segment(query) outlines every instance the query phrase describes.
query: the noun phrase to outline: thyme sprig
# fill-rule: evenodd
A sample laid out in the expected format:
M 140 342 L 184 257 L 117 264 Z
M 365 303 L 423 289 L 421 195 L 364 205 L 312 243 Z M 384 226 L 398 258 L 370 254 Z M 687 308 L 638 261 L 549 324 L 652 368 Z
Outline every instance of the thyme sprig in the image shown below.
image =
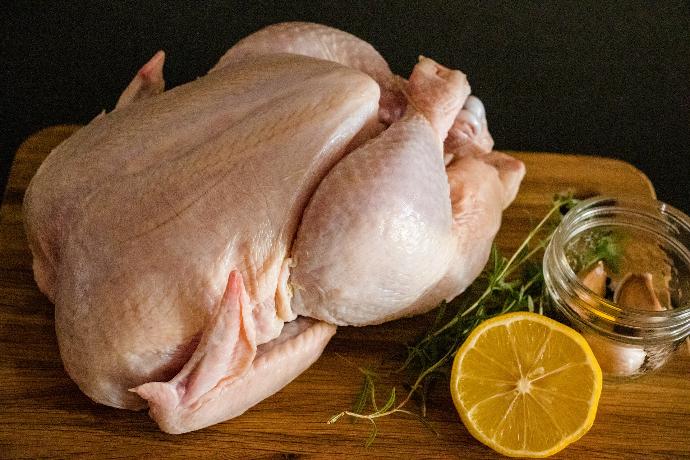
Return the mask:
M 402 414 L 415 417 L 432 431 L 436 432 L 426 418 L 426 403 L 429 390 L 434 382 L 441 378 L 447 378 L 455 352 L 474 328 L 487 319 L 510 312 L 527 310 L 544 314 L 548 307 L 547 296 L 541 266 L 541 256 L 563 214 L 578 202 L 570 195 L 559 195 L 554 198 L 552 207 L 530 232 L 510 258 L 503 256 L 497 246 L 493 244 L 487 265 L 482 273 L 466 292 L 449 303 L 441 302 L 435 320 L 427 332 L 415 344 L 406 346 L 406 357 L 402 365 L 396 372 L 406 376 L 405 396 L 398 401 L 399 392 L 394 385 L 387 393 L 388 397 L 381 406 L 377 400 L 377 387 L 378 373 L 365 368 L 358 368 L 364 377 L 364 382 L 352 408 L 334 415 L 327 423 L 332 424 L 344 417 L 368 421 L 372 427 L 365 445 L 370 446 L 379 432 L 376 420 L 397 414 Z M 413 399 L 417 402 L 417 410 L 407 407 Z

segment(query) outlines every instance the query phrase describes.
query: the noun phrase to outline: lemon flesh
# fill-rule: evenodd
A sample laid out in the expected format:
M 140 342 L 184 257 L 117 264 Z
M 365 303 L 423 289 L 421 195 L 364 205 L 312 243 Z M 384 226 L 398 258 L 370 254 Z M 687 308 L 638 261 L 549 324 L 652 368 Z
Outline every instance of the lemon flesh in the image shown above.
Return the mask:
M 545 457 L 556 453 L 585 434 L 593 424 L 602 386 L 601 370 L 588 344 L 579 333 L 553 320 L 534 313 L 520 312 L 503 315 L 486 321 L 476 328 L 456 353 L 451 374 L 451 392 L 455 406 L 464 424 L 474 437 L 491 448 L 507 456 L 524 457 Z

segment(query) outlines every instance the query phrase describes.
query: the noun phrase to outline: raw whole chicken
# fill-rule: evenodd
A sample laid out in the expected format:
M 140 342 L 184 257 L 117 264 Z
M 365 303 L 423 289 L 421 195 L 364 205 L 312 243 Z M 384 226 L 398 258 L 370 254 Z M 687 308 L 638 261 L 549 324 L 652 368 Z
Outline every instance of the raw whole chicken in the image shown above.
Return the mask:
M 37 284 L 55 305 L 57 337 L 65 369 L 81 390 L 96 402 L 127 409 L 146 408 L 164 432 L 183 433 L 235 417 L 287 384 L 317 360 L 338 325 L 370 325 L 424 312 L 462 292 L 483 269 L 504 208 L 513 200 L 525 171 L 522 162 L 493 151 L 482 103 L 472 95 L 465 75 L 422 57 L 407 80 L 393 75 L 385 61 L 370 45 L 344 32 L 316 24 L 286 23 L 268 27 L 238 42 L 205 77 L 164 92 L 162 51 L 139 70 L 111 113 L 100 115 L 54 150 L 40 167 L 25 196 L 25 220 Z

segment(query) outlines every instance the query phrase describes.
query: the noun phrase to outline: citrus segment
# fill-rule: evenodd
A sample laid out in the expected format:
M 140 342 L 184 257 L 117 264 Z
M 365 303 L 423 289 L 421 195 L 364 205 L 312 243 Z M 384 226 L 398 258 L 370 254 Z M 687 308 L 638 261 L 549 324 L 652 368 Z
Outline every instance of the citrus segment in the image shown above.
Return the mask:
M 601 370 L 588 344 L 577 332 L 551 319 L 533 313 L 521 312 L 503 315 L 486 321 L 476 328 L 456 353 L 451 376 L 451 393 L 457 410 L 464 424 L 475 438 L 504 455 L 528 457 L 545 457 L 556 453 L 585 434 L 593 423 L 602 386 Z

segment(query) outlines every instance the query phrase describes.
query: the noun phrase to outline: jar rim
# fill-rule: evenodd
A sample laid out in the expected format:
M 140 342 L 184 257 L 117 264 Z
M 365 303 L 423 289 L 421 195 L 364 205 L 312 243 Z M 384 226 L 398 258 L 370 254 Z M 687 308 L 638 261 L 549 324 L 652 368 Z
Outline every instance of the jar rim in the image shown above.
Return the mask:
M 611 324 L 620 325 L 648 330 L 650 338 L 666 338 L 675 336 L 686 335 L 690 332 L 690 302 L 686 301 L 678 307 L 661 311 L 647 311 L 622 308 L 611 301 L 597 294 L 584 285 L 571 266 L 565 255 L 565 247 L 572 238 L 591 228 L 597 228 L 592 222 L 602 224 L 605 220 L 595 221 L 596 216 L 612 212 L 625 213 L 636 218 L 638 226 L 650 232 L 649 226 L 658 225 L 669 229 L 672 233 L 690 235 L 690 218 L 681 211 L 667 204 L 657 200 L 629 200 L 607 196 L 597 196 L 582 201 L 568 212 L 554 233 L 546 249 L 544 257 L 544 271 L 546 284 L 551 296 L 565 294 L 572 301 L 592 315 Z M 674 249 L 690 269 L 690 249 L 671 234 L 661 235 Z M 562 308 L 574 308 L 566 302 Z

